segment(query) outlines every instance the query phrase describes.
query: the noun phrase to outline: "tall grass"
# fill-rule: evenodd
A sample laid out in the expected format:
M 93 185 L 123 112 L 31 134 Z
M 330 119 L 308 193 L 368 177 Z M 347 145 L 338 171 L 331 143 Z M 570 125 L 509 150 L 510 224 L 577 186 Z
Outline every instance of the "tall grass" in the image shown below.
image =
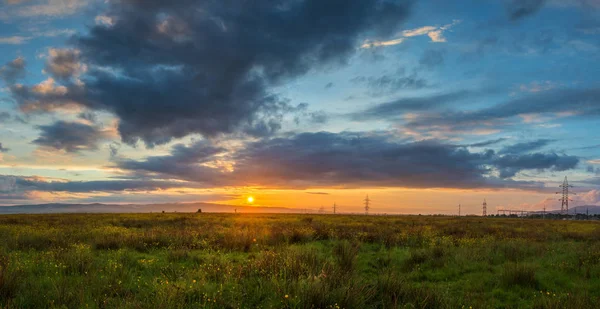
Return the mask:
M 598 240 L 600 225 L 595 222 L 551 221 L 510 218 L 461 218 L 404 216 L 249 215 L 201 214 L 22 215 L 0 216 L 0 308 L 375 308 L 564 308 L 576 303 L 577 308 L 594 308 L 600 298 L 600 246 Z

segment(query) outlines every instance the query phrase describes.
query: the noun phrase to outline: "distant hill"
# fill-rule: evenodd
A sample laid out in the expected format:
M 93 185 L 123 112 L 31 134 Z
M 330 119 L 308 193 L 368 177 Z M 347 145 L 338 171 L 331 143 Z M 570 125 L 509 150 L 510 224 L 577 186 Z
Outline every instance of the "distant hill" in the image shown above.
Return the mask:
M 0 206 L 0 214 L 33 214 L 56 213 L 131 213 L 168 212 L 196 212 L 199 208 L 204 212 L 217 212 L 232 213 L 236 211 L 239 213 L 299 213 L 303 210 L 278 207 L 242 206 L 226 205 L 207 203 L 182 203 L 160 204 L 128 204 L 124 205 L 110 204 L 64 204 L 55 203 L 51 204 L 26 205 L 10 206 Z
M 592 205 L 586 205 L 582 206 L 574 206 L 569 208 L 569 214 L 573 215 L 574 214 L 586 214 L 586 211 L 589 211 L 589 214 L 592 215 L 600 214 L 600 206 Z M 553 210 L 551 211 L 547 211 L 547 213 L 555 213 L 557 214 L 561 212 L 560 210 Z M 542 213 L 542 211 L 538 211 L 534 213 Z

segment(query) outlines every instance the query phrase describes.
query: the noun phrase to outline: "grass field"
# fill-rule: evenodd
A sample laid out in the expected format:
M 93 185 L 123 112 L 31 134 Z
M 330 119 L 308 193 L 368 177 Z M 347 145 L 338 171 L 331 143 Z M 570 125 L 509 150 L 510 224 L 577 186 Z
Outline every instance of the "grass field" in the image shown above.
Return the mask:
M 0 215 L 0 308 L 597 308 L 600 301 L 600 223 L 594 222 L 504 218 L 401 216 L 287 215 L 197 214 Z

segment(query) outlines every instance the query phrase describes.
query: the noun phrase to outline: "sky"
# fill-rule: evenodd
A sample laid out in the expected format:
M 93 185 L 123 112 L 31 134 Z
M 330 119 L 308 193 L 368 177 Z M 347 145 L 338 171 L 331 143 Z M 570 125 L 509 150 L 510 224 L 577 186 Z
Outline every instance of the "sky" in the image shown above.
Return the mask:
M 329 0 L 214 1 L 203 0 L 0 0 L 0 206 L 47 203 L 178 203 L 201 202 L 330 210 L 335 202 L 339 212 L 363 212 L 363 199 L 369 195 L 372 213 L 455 214 L 460 203 L 464 214 L 481 214 L 481 204 L 486 198 L 489 214 L 499 209 L 549 210 L 561 208 L 556 192 L 566 175 L 574 187 L 573 206 L 600 204 L 600 0 Z

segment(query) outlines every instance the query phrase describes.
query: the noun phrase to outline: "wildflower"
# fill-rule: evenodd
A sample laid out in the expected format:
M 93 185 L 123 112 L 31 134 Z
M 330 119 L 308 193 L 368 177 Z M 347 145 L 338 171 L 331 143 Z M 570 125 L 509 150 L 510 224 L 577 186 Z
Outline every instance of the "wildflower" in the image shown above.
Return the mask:
M 287 299 L 288 297 L 289 299 L 289 295 L 286 294 L 284 297 Z
M 195 279 L 191 282 L 196 283 L 196 280 Z

